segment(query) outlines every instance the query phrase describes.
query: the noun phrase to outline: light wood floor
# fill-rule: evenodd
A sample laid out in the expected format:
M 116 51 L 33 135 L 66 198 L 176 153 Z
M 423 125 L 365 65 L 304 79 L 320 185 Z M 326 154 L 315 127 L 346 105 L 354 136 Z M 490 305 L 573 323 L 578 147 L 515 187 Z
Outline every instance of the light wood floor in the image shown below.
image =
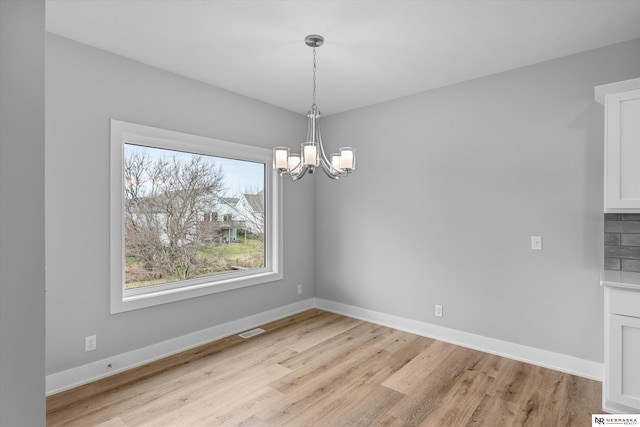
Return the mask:
M 198 348 L 112 377 L 48 397 L 47 426 L 117 427 L 126 426 L 321 426 L 325 427 L 344 426 L 591 426 L 591 413 L 601 413 L 601 383 L 472 350 L 315 309 L 263 326 L 268 332 L 246 340 L 234 336 Z

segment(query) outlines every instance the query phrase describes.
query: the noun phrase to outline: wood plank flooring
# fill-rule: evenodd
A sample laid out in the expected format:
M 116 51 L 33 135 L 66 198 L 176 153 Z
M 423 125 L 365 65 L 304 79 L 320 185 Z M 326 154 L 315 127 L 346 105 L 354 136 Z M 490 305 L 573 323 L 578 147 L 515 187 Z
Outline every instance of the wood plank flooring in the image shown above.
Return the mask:
M 118 427 L 145 426 L 324 426 L 584 426 L 591 425 L 591 413 L 601 413 L 601 383 L 414 335 L 389 328 L 314 309 L 262 326 L 267 332 L 247 340 L 234 336 L 47 398 L 47 426 Z

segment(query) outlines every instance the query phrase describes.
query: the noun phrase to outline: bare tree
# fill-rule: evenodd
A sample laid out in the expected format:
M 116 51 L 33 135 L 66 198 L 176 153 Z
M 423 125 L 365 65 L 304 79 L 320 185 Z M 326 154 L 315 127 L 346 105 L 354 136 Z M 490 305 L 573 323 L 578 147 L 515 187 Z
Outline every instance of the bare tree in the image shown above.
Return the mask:
M 223 188 L 223 174 L 220 167 L 216 167 L 203 156 L 192 154 L 189 161 L 183 156 L 175 156 L 153 159 L 146 153 L 135 152 L 126 156 L 124 166 L 125 186 L 124 209 L 125 239 L 125 251 L 127 255 L 138 258 L 148 273 L 149 278 L 162 279 L 166 281 L 188 279 L 197 276 L 201 269 L 207 268 L 206 261 L 199 258 L 198 251 L 202 249 L 206 242 L 207 235 L 213 231 L 209 229 L 204 232 L 201 226 L 203 213 L 215 211 L 217 201 Z M 135 281 L 140 279 L 130 278 Z

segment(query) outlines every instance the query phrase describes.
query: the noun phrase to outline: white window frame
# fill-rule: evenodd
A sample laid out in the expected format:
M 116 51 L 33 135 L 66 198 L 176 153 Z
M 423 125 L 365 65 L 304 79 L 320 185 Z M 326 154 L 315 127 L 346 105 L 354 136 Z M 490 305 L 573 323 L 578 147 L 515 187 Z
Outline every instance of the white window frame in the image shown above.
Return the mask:
M 111 314 L 144 308 L 275 281 L 283 279 L 282 240 L 282 184 L 272 166 L 272 150 L 268 149 L 151 127 L 111 119 L 110 168 L 110 310 Z M 265 267 L 215 276 L 199 278 L 129 290 L 124 289 L 124 216 L 123 203 L 124 197 L 123 172 L 125 143 L 134 144 L 185 152 L 263 163 L 265 167 Z

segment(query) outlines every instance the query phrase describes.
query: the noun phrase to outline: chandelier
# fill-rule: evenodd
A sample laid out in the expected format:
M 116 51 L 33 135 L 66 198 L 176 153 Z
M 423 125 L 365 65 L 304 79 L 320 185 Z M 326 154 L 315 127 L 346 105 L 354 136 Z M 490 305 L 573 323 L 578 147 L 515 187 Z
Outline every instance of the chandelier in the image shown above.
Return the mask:
M 355 169 L 355 149 L 351 147 L 340 148 L 339 152 L 331 154 L 330 159 L 325 153 L 318 125 L 320 114 L 316 104 L 316 48 L 322 46 L 325 39 L 319 35 L 310 35 L 305 38 L 305 44 L 313 48 L 313 94 L 311 108 L 307 115 L 308 119 L 307 140 L 301 144 L 301 154 L 291 153 L 289 147 L 274 147 L 273 152 L 273 158 L 274 168 L 279 172 L 280 176 L 287 175 L 294 180 L 300 179 L 308 173 L 312 175 L 317 167 L 321 167 L 327 176 L 333 179 L 337 179 L 350 173 Z

